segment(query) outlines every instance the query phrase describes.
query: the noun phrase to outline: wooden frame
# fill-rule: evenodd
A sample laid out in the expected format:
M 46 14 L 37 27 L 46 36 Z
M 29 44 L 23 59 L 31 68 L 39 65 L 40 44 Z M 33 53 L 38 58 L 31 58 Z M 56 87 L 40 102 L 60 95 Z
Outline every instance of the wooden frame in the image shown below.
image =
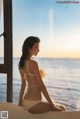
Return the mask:
M 4 35 L 5 33 L 4 38 L 4 64 L 0 64 L 0 73 L 4 73 L 7 74 L 7 102 L 12 102 L 12 80 L 13 82 L 12 77 L 12 53 L 13 55 L 12 48 L 13 50 L 12 43 L 12 0 L 3 0 L 3 7 L 4 21 Z

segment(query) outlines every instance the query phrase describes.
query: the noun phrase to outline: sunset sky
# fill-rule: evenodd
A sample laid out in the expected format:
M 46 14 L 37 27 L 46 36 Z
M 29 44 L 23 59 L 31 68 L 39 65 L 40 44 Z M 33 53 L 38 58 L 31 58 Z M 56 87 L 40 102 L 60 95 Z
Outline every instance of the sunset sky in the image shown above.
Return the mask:
M 32 35 L 37 36 L 41 39 L 40 47 L 40 51 L 38 55 L 40 57 L 48 57 L 67 58 L 80 58 L 80 4 L 58 4 L 56 1 L 58 0 L 13 0 L 13 53 L 14 57 L 20 57 L 21 53 L 21 48 L 24 41 L 27 37 Z M 0 55 L 1 57 L 3 54 L 2 46 L 1 44 L 3 44 L 2 40 L 0 40 Z M 2 20 L 4 19 L 0 18 L 0 29 L 1 27 L 0 32 L 1 33 L 3 29 L 2 26 L 3 25 Z M 2 15 L 1 16 L 2 18 Z

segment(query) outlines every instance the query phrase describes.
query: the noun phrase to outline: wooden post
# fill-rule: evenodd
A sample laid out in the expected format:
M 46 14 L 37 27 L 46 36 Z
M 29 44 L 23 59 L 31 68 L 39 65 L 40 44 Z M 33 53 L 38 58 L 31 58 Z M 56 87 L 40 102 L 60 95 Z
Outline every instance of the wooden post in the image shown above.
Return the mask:
M 12 80 L 13 82 L 12 78 L 13 74 L 12 76 L 12 62 L 13 64 L 12 59 L 12 53 L 13 55 L 12 51 L 12 47 L 13 49 L 12 44 L 12 0 L 3 0 L 3 5 L 4 19 L 4 31 L 5 35 L 4 40 L 4 65 L 6 70 L 7 76 L 7 102 L 12 102 L 12 91 L 13 93 L 12 88 L 12 83 L 13 85 Z

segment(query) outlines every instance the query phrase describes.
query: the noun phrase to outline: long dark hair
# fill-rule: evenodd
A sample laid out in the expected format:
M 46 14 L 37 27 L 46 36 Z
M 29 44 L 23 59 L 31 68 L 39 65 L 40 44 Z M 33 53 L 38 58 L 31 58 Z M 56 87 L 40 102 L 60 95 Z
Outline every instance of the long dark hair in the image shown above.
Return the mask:
M 25 40 L 22 47 L 22 55 L 19 62 L 19 68 L 23 68 L 25 63 L 25 60 L 28 58 L 29 54 L 29 47 L 31 49 L 35 43 L 40 42 L 40 39 L 37 37 L 31 36 L 26 39 Z

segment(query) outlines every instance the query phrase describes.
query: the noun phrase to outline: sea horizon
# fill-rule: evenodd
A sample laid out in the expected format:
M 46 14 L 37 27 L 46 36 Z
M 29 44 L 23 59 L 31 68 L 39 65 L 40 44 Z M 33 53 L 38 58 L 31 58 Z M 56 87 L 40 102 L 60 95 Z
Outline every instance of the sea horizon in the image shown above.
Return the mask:
M 34 59 L 37 58 L 41 58 L 46 59 L 44 58 L 53 59 L 80 59 L 80 57 L 40 57 L 36 56 L 38 57 L 33 57 Z M 15 56 L 11 58 L 16 59 L 17 59 L 21 57 L 22 56 L 18 57 L 15 57 Z M 4 57 L 0 56 L 1 59 L 4 59 Z

